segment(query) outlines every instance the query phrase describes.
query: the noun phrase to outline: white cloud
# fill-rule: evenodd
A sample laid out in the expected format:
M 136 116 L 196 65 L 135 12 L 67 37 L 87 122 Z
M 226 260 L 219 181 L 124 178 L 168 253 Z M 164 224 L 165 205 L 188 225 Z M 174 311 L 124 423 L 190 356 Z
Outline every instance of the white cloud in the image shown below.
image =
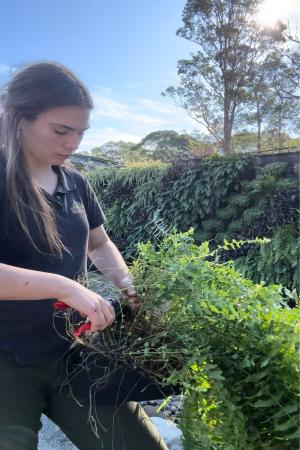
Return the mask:
M 168 123 L 168 119 L 153 115 L 147 114 L 144 108 L 137 105 L 132 106 L 128 104 L 115 100 L 109 97 L 105 97 L 98 94 L 93 96 L 95 106 L 94 110 L 92 114 L 92 120 L 103 118 L 118 119 L 122 121 L 139 123 L 146 124 L 156 127 Z
M 114 118 L 119 119 L 124 117 L 129 111 L 129 109 L 127 105 L 108 97 L 103 96 L 98 94 L 93 94 L 94 105 L 94 109 L 92 113 L 92 119 L 94 120 L 100 117 Z
M 124 94 L 121 101 L 115 92 L 114 95 L 105 95 L 102 88 L 101 93 L 98 91 L 92 95 L 94 100 L 95 107 L 91 116 L 91 129 L 87 131 L 83 140 L 80 146 L 80 150 L 88 150 L 101 145 L 108 141 L 117 141 L 122 140 L 128 142 L 138 142 L 144 137 L 151 132 L 159 130 L 173 130 L 179 132 L 183 130 L 190 132 L 195 129 L 199 129 L 203 131 L 203 127 L 189 117 L 183 109 L 175 105 L 171 99 L 164 98 L 162 101 L 143 97 L 137 98 L 130 97 L 125 99 Z
M 118 88 L 127 89 L 135 89 L 144 88 L 145 86 L 145 82 L 139 81 L 134 81 L 130 83 L 126 83 L 118 84 L 117 86 Z
M 161 102 L 149 99 L 143 98 L 138 100 L 141 106 L 154 111 L 164 114 L 174 114 L 178 113 L 176 108 Z
M 121 140 L 127 142 L 131 142 L 138 143 L 144 135 L 136 135 L 124 132 L 119 129 L 111 127 L 96 127 L 91 131 L 87 132 L 82 141 L 79 150 L 89 150 L 96 147 L 100 146 L 106 142 L 111 141 L 119 141 Z

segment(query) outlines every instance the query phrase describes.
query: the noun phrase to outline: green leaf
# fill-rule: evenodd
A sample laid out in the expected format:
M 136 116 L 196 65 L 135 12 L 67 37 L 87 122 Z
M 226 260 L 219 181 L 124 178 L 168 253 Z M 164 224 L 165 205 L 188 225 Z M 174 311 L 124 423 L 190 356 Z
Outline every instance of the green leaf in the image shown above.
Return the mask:
M 168 397 L 164 399 L 164 400 L 159 406 L 156 411 L 157 411 L 158 414 L 170 401 L 172 397 L 173 396 L 168 396 Z
M 299 409 L 299 405 L 294 403 L 293 403 L 283 406 L 282 407 L 278 412 L 273 415 L 273 418 L 280 418 L 282 417 L 298 411 Z
M 254 403 L 252 403 L 252 406 L 255 408 L 265 408 L 277 405 L 278 403 L 275 399 L 271 398 L 267 400 L 258 400 Z
M 276 426 L 275 429 L 276 432 L 281 431 L 279 432 L 285 431 L 291 428 L 299 425 L 299 422 L 296 417 L 292 417 L 294 418 L 291 418 L 284 423 Z

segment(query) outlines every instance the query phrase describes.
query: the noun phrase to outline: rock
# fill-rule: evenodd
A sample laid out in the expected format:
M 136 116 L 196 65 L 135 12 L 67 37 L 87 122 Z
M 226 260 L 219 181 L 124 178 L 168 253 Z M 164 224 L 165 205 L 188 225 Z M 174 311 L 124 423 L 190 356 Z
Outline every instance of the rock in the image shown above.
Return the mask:
M 164 412 L 160 411 L 161 412 L 157 412 L 157 406 L 149 405 L 143 405 L 143 408 L 149 417 L 159 417 L 164 418 L 165 416 Z
M 59 428 L 49 419 L 43 415 L 41 419 L 43 425 L 41 430 L 39 433 L 39 439 L 38 450 L 80 450 L 74 446 Z M 169 450 L 183 450 L 181 439 L 182 434 L 179 428 L 171 421 L 160 417 L 151 417 L 151 419 L 169 448 Z
M 76 446 L 75 447 L 59 428 L 49 419 L 43 415 L 41 419 L 43 426 L 39 433 L 39 439 L 38 450 L 79 450 Z M 169 450 L 183 450 L 181 443 L 181 436 L 182 434 L 178 427 L 172 422 L 162 417 L 151 417 L 151 419 L 169 448 Z M 156 409 L 153 405 L 152 408 Z
M 38 450 L 78 450 L 78 448 L 74 446 L 61 430 L 46 416 L 42 415 L 41 419 L 42 423 L 42 428 L 39 433 L 39 439 Z
M 172 422 L 168 420 L 157 417 L 151 417 L 152 421 L 157 428 L 161 436 L 166 443 L 170 450 L 183 450 L 181 442 L 182 433 L 180 429 Z

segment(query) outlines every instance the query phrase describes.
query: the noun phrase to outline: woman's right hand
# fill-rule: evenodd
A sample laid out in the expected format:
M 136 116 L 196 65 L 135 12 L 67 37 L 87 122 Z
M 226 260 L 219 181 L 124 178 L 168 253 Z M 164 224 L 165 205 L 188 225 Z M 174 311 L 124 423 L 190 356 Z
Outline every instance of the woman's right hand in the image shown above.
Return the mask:
M 115 312 L 113 306 L 108 301 L 104 300 L 101 296 L 86 288 L 80 284 L 72 280 L 66 279 L 64 291 L 61 296 L 56 299 L 62 302 L 76 310 L 83 316 L 88 318 L 91 323 L 91 332 L 103 330 L 114 322 L 115 318 Z

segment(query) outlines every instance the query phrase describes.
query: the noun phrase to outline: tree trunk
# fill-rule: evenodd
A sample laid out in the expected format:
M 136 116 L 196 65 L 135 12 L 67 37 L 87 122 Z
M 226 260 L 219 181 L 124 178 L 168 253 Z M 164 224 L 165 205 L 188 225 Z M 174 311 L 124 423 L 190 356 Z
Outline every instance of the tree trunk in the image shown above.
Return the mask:
M 260 107 L 259 97 L 256 92 L 255 94 L 256 106 L 257 112 L 256 110 L 257 124 L 257 148 L 260 153 L 261 151 L 261 127 L 262 121 Z
M 230 102 L 226 87 L 225 86 L 224 95 L 224 121 L 223 128 L 224 132 L 223 145 L 223 150 L 225 155 L 227 155 L 231 153 L 231 130 L 230 109 Z
M 284 142 L 283 132 L 282 127 L 283 129 L 282 122 L 282 108 L 280 104 L 279 110 L 278 127 L 278 147 L 282 147 Z

